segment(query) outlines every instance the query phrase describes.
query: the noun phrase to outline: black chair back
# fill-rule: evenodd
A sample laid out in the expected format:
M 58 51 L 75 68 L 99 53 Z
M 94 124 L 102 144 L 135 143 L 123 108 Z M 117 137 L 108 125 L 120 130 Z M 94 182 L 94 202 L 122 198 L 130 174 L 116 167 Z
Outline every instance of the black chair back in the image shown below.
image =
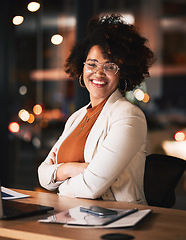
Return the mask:
M 160 154 L 152 154 L 147 156 L 146 160 L 144 178 L 144 189 L 145 195 L 148 205 L 160 207 L 170 208 L 174 206 L 175 202 L 176 202 L 175 189 L 183 174 L 186 169 L 186 161 L 182 159 L 176 157 Z

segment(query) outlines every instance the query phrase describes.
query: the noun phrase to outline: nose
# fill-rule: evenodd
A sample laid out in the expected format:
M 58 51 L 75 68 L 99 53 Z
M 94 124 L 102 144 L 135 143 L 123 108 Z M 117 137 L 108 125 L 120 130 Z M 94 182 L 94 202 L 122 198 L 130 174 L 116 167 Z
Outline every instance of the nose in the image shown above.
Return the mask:
M 105 75 L 104 68 L 103 70 L 103 65 L 101 64 L 97 66 L 97 69 L 95 73 L 97 74 L 97 73 L 101 75 Z

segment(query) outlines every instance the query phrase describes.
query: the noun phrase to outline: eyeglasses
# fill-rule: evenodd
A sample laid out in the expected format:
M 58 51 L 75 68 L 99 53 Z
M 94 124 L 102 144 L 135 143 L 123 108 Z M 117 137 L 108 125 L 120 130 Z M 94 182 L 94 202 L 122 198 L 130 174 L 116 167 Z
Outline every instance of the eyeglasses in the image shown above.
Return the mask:
M 86 70 L 91 73 L 94 73 L 98 71 L 99 66 L 102 66 L 103 68 L 103 70 L 106 75 L 110 75 L 110 76 L 114 75 L 119 71 L 119 67 L 114 63 L 107 63 L 103 64 L 96 62 L 98 61 L 91 60 L 86 61 L 88 62 L 84 62 L 85 67 L 86 65 Z

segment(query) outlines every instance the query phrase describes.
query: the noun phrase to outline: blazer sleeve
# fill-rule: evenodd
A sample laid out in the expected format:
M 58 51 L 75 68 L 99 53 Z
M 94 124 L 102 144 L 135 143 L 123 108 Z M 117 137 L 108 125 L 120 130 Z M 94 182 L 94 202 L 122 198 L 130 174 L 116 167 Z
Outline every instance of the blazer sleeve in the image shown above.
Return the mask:
M 122 112 L 120 109 L 120 106 L 115 106 L 109 116 L 107 120 L 107 124 L 105 132 L 103 133 L 104 137 L 102 140 L 98 139 L 97 148 L 93 157 L 89 165 L 86 170 L 82 173 L 60 184 L 59 189 L 59 194 L 63 196 L 69 196 L 94 199 L 100 196 L 108 189 L 121 173 L 127 166 L 129 162 L 133 159 L 138 152 L 142 145 L 146 144 L 146 137 L 147 131 L 146 120 L 144 115 L 142 111 L 137 107 L 130 104 L 126 104 L 126 106 L 122 108 Z
M 46 158 L 40 165 L 38 168 L 38 176 L 40 185 L 44 188 L 48 190 L 52 191 L 59 187 L 59 185 L 64 181 L 60 182 L 53 182 L 53 178 L 54 174 L 57 169 L 61 164 L 52 164 L 54 165 L 49 164 L 51 155 L 55 148 L 56 150 L 57 148 L 57 153 L 60 146 L 64 140 L 76 126 L 80 121 L 83 115 L 84 115 L 85 107 L 82 108 L 70 116 L 65 125 L 64 131 L 63 132 L 59 139 L 57 141 L 52 148 Z
M 61 143 L 61 136 L 52 148 L 45 160 L 42 162 L 38 168 L 38 176 L 40 185 L 44 188 L 51 191 L 55 190 L 62 182 L 53 182 L 53 178 L 54 174 L 57 169 L 61 164 L 52 164 L 54 165 L 49 164 L 51 155 L 55 148 L 57 148 L 58 149 Z

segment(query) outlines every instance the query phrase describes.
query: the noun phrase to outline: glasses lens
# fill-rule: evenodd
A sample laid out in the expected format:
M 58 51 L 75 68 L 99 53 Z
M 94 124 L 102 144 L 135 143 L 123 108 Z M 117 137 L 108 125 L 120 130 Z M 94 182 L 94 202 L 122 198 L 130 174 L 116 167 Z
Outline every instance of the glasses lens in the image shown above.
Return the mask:
M 111 75 L 115 75 L 117 73 L 118 69 L 117 65 L 114 63 L 108 63 L 104 64 L 104 69 L 106 74 Z
M 103 71 L 104 69 L 105 74 L 110 75 L 115 75 L 118 71 L 119 70 L 118 66 L 114 63 L 109 63 L 101 64 L 92 60 L 88 60 L 88 61 L 84 63 L 86 67 L 86 69 L 88 72 L 95 73 L 97 71 L 98 71 L 99 66 L 102 65 L 103 67 Z
M 98 67 L 98 63 L 97 65 L 95 61 L 88 60 L 90 61 L 86 62 L 85 61 L 85 65 L 88 71 L 92 72 L 96 72 Z

